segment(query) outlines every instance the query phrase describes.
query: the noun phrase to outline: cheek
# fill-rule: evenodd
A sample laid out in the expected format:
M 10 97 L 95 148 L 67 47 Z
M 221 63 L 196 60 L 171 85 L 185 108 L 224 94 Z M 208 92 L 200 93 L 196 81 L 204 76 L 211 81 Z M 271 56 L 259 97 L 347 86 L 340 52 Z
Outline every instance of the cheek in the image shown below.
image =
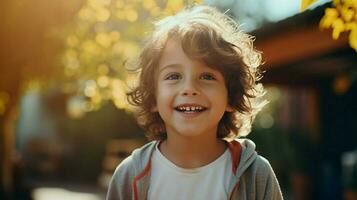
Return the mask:
M 224 107 L 228 106 L 229 102 L 228 92 L 226 87 L 225 86 L 221 86 L 219 89 L 217 89 L 215 94 L 212 94 L 212 96 L 216 98 L 216 102 L 217 102 L 223 107 Z
M 156 95 L 156 100 L 159 107 L 161 105 L 159 104 L 164 104 L 170 102 L 173 97 L 172 92 L 173 90 L 167 87 L 160 85 L 158 85 Z
M 223 85 L 216 85 L 214 86 L 210 86 L 208 90 L 211 95 L 216 95 L 213 97 L 221 98 L 225 97 L 228 98 L 228 92 L 227 88 Z

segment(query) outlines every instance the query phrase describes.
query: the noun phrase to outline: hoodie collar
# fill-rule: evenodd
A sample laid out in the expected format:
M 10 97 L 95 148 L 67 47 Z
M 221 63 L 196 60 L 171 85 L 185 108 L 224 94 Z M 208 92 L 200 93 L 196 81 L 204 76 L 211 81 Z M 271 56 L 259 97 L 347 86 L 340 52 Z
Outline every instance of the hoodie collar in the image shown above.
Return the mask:
M 248 139 L 236 139 L 232 141 L 226 143 L 230 151 L 232 160 L 232 170 L 233 174 L 239 178 L 248 167 L 253 163 L 257 156 L 255 149 L 256 146 L 254 142 Z M 161 141 L 153 141 L 143 146 L 140 151 L 133 151 L 133 159 L 136 164 L 137 168 L 135 170 L 141 177 L 147 174 L 150 170 L 151 161 L 152 153 L 154 152 L 156 143 Z
M 237 141 L 241 144 L 242 148 L 241 156 L 239 164 L 237 170 L 237 174 L 235 175 L 239 178 L 246 170 L 255 160 L 256 159 L 258 154 L 257 153 L 255 150 L 256 145 L 255 144 L 254 142 L 248 139 L 239 139 L 235 140 Z

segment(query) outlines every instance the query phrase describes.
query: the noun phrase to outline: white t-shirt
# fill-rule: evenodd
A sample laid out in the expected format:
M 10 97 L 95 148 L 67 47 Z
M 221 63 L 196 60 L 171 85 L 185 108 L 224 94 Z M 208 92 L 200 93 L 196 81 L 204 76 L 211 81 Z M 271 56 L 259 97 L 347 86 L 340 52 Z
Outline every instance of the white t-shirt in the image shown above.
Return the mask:
M 226 165 L 231 166 L 231 160 L 228 148 L 226 150 L 221 156 L 214 161 L 202 167 L 191 169 L 180 168 L 166 158 L 160 151 L 157 144 L 153 154 L 150 184 L 148 192 L 148 200 L 216 200 L 223 200 L 228 198 L 228 186 L 231 172 L 230 174 L 227 170 L 231 168 Z

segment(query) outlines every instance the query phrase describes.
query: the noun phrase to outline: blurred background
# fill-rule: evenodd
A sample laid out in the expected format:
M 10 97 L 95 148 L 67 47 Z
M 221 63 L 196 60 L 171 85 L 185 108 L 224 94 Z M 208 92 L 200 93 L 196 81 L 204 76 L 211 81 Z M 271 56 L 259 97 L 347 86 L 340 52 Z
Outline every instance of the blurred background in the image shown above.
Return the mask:
M 285 199 L 357 199 L 357 25 L 357 4 L 355 0 L 326 1 L 274 0 L 213 0 L 201 1 L 179 0 L 166 1 L 160 0 L 83 0 L 63 1 L 57 0 L 2 0 L 0 6 L 0 200 L 42 200 L 46 199 L 87 200 L 104 200 L 108 182 L 116 165 L 135 148 L 147 142 L 143 131 L 137 126 L 133 113 L 133 108 L 127 105 L 124 92 L 135 84 L 135 74 L 127 72 L 126 67 L 133 66 L 144 39 L 151 29 L 153 21 L 176 12 L 193 3 L 214 5 L 240 22 L 241 28 L 256 37 L 255 46 L 263 53 L 265 74 L 262 80 L 268 90 L 267 97 L 270 102 L 257 117 L 252 132 L 248 137 L 256 142 L 258 152 L 270 161 L 280 182 Z

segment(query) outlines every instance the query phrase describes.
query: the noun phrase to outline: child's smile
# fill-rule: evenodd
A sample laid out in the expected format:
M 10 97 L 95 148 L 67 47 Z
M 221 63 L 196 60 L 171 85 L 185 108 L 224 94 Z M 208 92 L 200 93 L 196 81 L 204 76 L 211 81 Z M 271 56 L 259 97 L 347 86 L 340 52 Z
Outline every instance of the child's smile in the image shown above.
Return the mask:
M 184 114 L 188 116 L 188 117 L 191 116 L 195 116 L 202 112 L 204 112 L 207 108 L 198 104 L 182 104 L 180 105 L 175 107 L 175 110 Z
M 167 43 L 159 63 L 159 67 L 156 96 L 157 103 L 153 111 L 158 111 L 165 124 L 166 129 L 168 136 L 174 133 L 185 136 L 197 136 L 203 134 L 211 134 L 216 137 L 217 126 L 224 113 L 227 111 L 231 112 L 232 110 L 228 104 L 228 94 L 223 75 L 219 71 L 207 66 L 206 64 L 198 60 L 191 60 L 183 51 L 179 40 L 170 39 Z

